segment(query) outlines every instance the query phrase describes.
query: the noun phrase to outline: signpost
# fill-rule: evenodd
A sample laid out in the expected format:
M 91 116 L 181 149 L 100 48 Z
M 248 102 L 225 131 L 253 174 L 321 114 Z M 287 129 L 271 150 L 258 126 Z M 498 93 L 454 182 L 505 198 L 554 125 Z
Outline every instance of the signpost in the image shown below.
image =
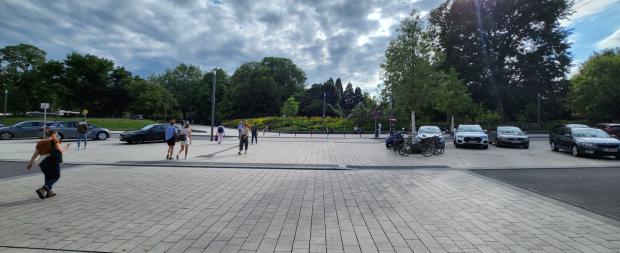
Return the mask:
M 45 138 L 45 131 L 47 127 L 46 113 L 48 108 L 49 110 L 49 103 L 41 103 L 40 106 L 40 108 L 44 110 L 44 117 L 43 132 L 42 137 Z

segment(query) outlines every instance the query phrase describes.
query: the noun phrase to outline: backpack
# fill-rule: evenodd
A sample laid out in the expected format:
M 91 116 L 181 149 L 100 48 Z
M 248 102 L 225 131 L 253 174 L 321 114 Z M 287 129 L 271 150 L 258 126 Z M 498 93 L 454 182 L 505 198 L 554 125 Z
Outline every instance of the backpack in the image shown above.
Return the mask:
M 84 122 L 80 122 L 77 127 L 78 133 L 83 134 L 87 133 L 88 131 L 88 125 Z
M 220 126 L 220 128 L 219 126 L 217 130 L 218 132 L 219 133 L 223 133 L 224 132 L 224 128 Z
M 180 130 L 179 131 L 179 135 L 178 137 L 179 141 L 186 141 L 187 139 L 187 130 L 182 129 Z

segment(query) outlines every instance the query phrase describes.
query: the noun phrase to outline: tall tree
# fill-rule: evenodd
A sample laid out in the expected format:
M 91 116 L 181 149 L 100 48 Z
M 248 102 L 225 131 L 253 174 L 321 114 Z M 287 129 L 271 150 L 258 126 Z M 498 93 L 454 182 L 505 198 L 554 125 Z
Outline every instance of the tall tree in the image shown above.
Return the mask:
M 582 66 L 578 74 L 573 77 L 571 81 L 570 100 L 570 106 L 575 115 L 581 118 L 585 118 L 592 121 L 609 121 L 620 120 L 620 107 L 617 106 L 620 99 L 620 86 L 618 82 L 620 79 L 620 48 L 616 48 L 602 51 L 591 56 Z
M 338 99 L 338 103 L 342 109 L 342 103 L 341 103 L 344 90 L 343 91 L 343 87 L 341 79 L 338 77 L 336 80 L 335 86 L 336 86 L 337 95 Z
M 281 88 L 281 94 L 280 101 L 282 103 L 290 97 L 302 91 L 303 91 L 306 79 L 306 75 L 298 66 L 294 64 L 292 60 L 286 58 L 272 57 L 265 57 L 260 64 L 270 69 L 271 75 L 274 80 Z
M 178 108 L 182 114 L 182 118 L 186 119 L 197 111 L 197 107 L 201 102 L 199 98 L 200 89 L 207 88 L 203 81 L 203 74 L 199 67 L 192 65 L 180 64 L 172 69 L 168 69 L 162 74 L 151 78 L 151 81 L 158 82 L 168 89 L 171 94 L 175 97 L 178 104 Z
M 5 47 L 0 49 L 0 81 L 1 79 L 0 88 L 7 89 L 12 95 L 11 109 L 24 112 L 36 108 L 36 104 L 40 102 L 35 95 L 36 86 L 40 84 L 36 71 L 39 66 L 45 63 L 45 59 L 46 53 L 42 50 L 34 46 L 26 44 L 20 44 Z
M 107 96 L 111 80 L 110 75 L 114 68 L 114 63 L 110 60 L 98 57 L 90 54 L 84 55 L 75 52 L 68 55 L 64 62 L 65 66 L 65 83 L 72 92 L 72 99 L 70 103 L 73 109 L 88 109 L 90 114 L 98 116 L 108 116 L 111 111 L 110 105 L 115 99 Z
M 349 82 L 346 87 L 343 93 L 343 95 L 341 101 L 341 105 L 343 112 L 344 113 L 348 115 L 353 108 L 354 108 L 356 104 L 355 97 L 355 92 L 353 88 L 353 85 Z
M 270 68 L 258 62 L 249 62 L 241 65 L 232 76 L 230 88 L 226 91 L 226 108 L 230 116 L 238 118 L 244 118 L 264 116 L 270 116 L 277 115 L 282 104 L 280 100 L 282 93 L 282 87 L 276 81 Z
M 289 97 L 285 103 L 283 105 L 280 110 L 280 112 L 282 115 L 291 116 L 296 116 L 299 110 L 299 102 L 296 101 L 294 97 Z
M 432 11 L 430 19 L 433 29 L 433 36 L 446 58 L 444 69 L 454 68 L 460 74 L 459 78 L 465 81 L 475 101 L 482 103 L 488 108 L 498 110 L 506 119 L 510 119 L 523 110 L 524 105 L 535 104 L 538 93 L 548 98 L 557 105 L 566 92 L 568 84 L 565 77 L 570 65 L 569 45 L 567 38 L 569 32 L 560 25 L 559 21 L 569 16 L 572 0 L 529 1 L 462 0 L 460 1 L 447 1 Z
M 432 92 L 435 84 L 432 77 L 437 75 L 437 54 L 434 53 L 428 34 L 425 30 L 423 19 L 419 16 L 418 12 L 414 10 L 411 14 L 400 23 L 399 32 L 396 38 L 390 42 L 385 54 L 386 61 L 382 66 L 384 78 L 384 93 L 393 99 L 395 111 L 403 118 L 408 119 L 411 111 L 421 112 L 424 110 L 429 111 L 429 108 L 432 103 Z

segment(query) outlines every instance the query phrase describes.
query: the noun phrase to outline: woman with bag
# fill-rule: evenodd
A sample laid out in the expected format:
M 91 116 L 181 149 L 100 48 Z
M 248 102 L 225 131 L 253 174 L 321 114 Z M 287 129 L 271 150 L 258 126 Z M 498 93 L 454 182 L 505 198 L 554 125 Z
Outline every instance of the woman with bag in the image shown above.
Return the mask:
M 27 169 L 30 170 L 37 158 L 40 158 L 39 166 L 45 178 L 43 186 L 35 190 L 36 193 L 41 199 L 50 198 L 56 195 L 52 190 L 52 186 L 60 179 L 60 165 L 63 161 L 63 152 L 69 149 L 70 144 L 67 144 L 63 149 L 59 141 L 56 136 L 56 132 L 52 130 L 48 130 L 48 138 L 37 143 L 36 148 L 28 164 Z
M 179 130 L 179 139 L 181 147 L 176 157 L 177 160 L 179 160 L 179 156 L 184 150 L 185 152 L 185 157 L 183 158 L 187 159 L 188 150 L 191 143 L 191 128 L 189 123 L 185 123 L 184 127 Z
M 248 139 L 250 131 L 249 126 L 250 125 L 246 124 L 240 129 L 239 144 L 239 150 L 238 155 L 241 155 L 241 152 L 245 146 L 245 152 L 243 153 L 247 154 L 248 144 Z

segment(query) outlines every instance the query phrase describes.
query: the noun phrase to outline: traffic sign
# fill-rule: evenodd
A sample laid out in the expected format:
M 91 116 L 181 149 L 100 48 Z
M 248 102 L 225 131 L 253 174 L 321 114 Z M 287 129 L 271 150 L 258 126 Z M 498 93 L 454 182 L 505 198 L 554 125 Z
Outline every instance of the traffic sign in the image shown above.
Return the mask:
M 83 109 L 81 113 L 81 114 L 85 116 L 86 115 L 87 115 L 89 111 L 87 109 Z
M 41 103 L 40 106 L 41 109 L 49 109 L 49 103 Z

